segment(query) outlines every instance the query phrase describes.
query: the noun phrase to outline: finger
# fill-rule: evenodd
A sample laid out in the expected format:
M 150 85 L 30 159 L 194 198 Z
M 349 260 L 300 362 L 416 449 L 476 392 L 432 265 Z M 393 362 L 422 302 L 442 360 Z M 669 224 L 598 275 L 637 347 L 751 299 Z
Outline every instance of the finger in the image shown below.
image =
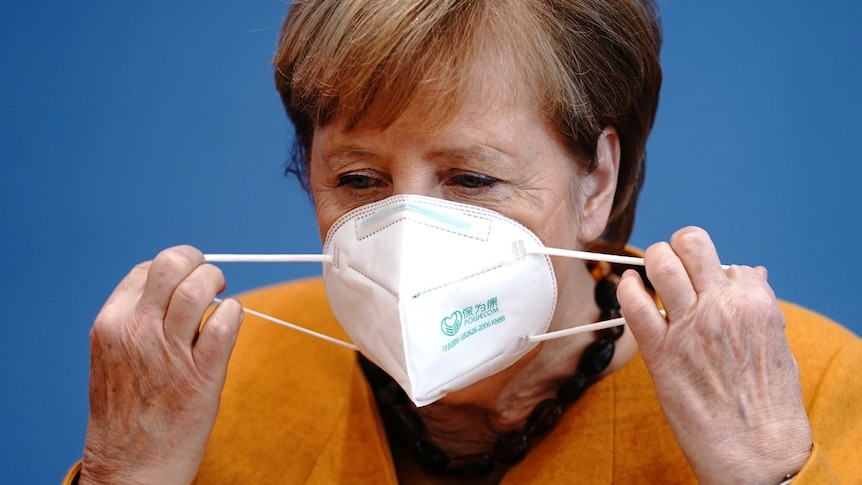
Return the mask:
M 151 262 L 149 261 L 137 265 L 120 281 L 106 301 L 105 306 L 116 304 L 127 301 L 132 297 L 135 301 L 139 297 L 143 290 L 147 275 L 148 270 Z
M 645 357 L 655 355 L 660 347 L 667 329 L 667 323 L 661 316 L 652 297 L 645 287 L 638 273 L 633 270 L 627 270 L 623 274 L 618 284 L 617 295 L 623 315 Z
M 135 306 L 142 293 L 150 263 L 146 262 L 136 266 L 123 278 L 105 302 L 95 320 L 91 334 L 91 339 L 97 334 L 104 335 L 116 327 Z
M 180 282 L 170 299 L 164 322 L 164 331 L 166 339 L 188 347 L 196 337 L 205 311 L 212 303 L 215 296 L 225 289 L 225 281 L 222 271 L 218 268 L 209 264 L 204 264 L 195 268 L 190 275 Z
M 691 226 L 678 230 L 671 238 L 670 243 L 673 250 L 678 256 L 685 268 L 696 292 L 701 293 L 720 285 L 726 284 L 727 280 L 714 245 L 706 231 L 698 227 Z
M 227 299 L 218 304 L 203 326 L 192 350 L 192 355 L 199 372 L 210 379 L 219 383 L 223 383 L 226 373 L 228 361 L 237 337 L 238 331 L 244 315 L 241 304 L 237 301 L 232 299 Z
M 204 263 L 204 258 L 201 252 L 190 246 L 178 246 L 163 251 L 156 256 L 149 268 L 143 293 L 140 299 L 139 306 L 151 316 L 160 320 L 164 319 L 172 295 L 179 284 L 198 266 Z
M 667 243 L 661 242 L 649 247 L 644 255 L 646 271 L 650 281 L 657 292 L 668 314 L 670 322 L 677 317 L 682 317 L 697 304 L 697 295 L 683 264 Z

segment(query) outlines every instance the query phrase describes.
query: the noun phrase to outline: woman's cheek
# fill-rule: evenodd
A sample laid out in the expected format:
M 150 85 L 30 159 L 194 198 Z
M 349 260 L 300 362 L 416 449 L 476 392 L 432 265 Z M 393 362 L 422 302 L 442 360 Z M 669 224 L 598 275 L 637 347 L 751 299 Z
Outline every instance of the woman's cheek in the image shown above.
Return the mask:
M 322 242 L 325 238 L 327 233 L 332 225 L 339 217 L 345 213 L 338 203 L 331 197 L 315 193 L 314 198 L 316 217 Z

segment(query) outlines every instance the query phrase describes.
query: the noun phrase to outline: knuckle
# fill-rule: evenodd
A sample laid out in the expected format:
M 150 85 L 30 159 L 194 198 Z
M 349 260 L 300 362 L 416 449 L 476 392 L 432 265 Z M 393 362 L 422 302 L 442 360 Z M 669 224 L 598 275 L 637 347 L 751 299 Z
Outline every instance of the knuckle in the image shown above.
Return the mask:
M 745 284 L 740 284 L 738 290 L 739 297 L 743 298 L 747 302 L 752 306 L 759 307 L 777 307 L 777 301 L 776 296 L 773 290 L 765 281 L 759 280 L 750 280 Z M 755 271 L 753 268 L 746 268 L 754 275 Z
M 146 275 L 153 261 L 142 262 L 135 265 L 131 271 L 131 273 L 136 274 L 141 274 Z
M 627 317 L 638 318 L 643 315 L 648 311 L 650 311 L 648 305 L 641 301 L 633 301 L 628 303 L 628 313 Z
M 104 312 L 100 312 L 97 316 L 90 330 L 89 335 L 91 342 L 96 338 L 104 334 L 108 333 L 111 325 L 111 320 L 104 315 Z
M 665 275 L 671 274 L 673 271 L 675 266 L 672 262 L 663 260 L 658 262 L 654 266 L 653 271 L 656 275 L 656 276 L 660 278 Z
M 624 277 L 618 282 L 617 287 L 617 297 L 620 301 L 628 298 L 629 292 L 635 291 L 636 288 L 635 283 L 632 279 L 628 277 Z
M 684 270 L 678 258 L 665 242 L 663 247 L 652 253 L 647 255 L 646 262 L 646 272 L 649 279 L 654 285 L 659 285 L 658 289 L 659 295 L 663 292 L 682 290 L 679 287 L 680 276 L 684 274 Z
M 729 300 L 733 303 L 724 307 L 730 310 L 728 318 L 733 318 L 733 315 L 740 316 L 750 323 L 755 323 L 759 325 L 768 325 L 772 323 L 782 324 L 783 319 L 783 315 L 778 305 L 775 297 L 770 288 L 766 287 L 757 286 L 753 287 L 739 288 Z
M 681 250 L 687 250 L 696 249 L 708 244 L 710 240 L 709 236 L 705 230 L 696 226 L 688 226 L 677 231 L 671 238 L 671 246 L 676 249 Z
M 649 259 L 650 257 L 654 258 L 665 252 L 670 249 L 669 243 L 661 241 L 651 245 L 647 248 L 645 256 Z
M 776 296 L 772 288 L 767 285 L 758 285 L 754 291 L 756 297 L 758 301 L 765 305 L 769 305 L 771 307 L 777 309 L 777 301 Z
M 153 266 L 157 267 L 167 272 L 178 272 L 182 271 L 187 272 L 203 262 L 203 257 L 201 253 L 195 249 L 189 246 L 177 246 L 163 251 L 158 254 L 153 262 Z
M 670 256 L 673 252 L 668 243 L 664 242 L 659 242 L 650 246 L 645 253 L 645 260 L 647 267 L 647 271 L 651 278 L 660 275 L 667 274 L 668 269 L 672 267 L 673 260 Z
M 660 257 L 651 260 L 648 268 L 648 272 L 650 279 L 661 280 L 673 275 L 677 268 L 677 264 L 672 258 Z
M 194 303 L 206 298 L 205 289 L 197 281 L 186 279 L 178 285 L 174 293 L 174 297 L 180 299 L 182 303 Z
M 91 328 L 89 334 L 89 338 L 92 345 L 113 335 L 117 332 L 116 328 L 118 323 L 122 321 L 122 316 L 120 311 L 110 304 L 106 304 L 97 315 Z

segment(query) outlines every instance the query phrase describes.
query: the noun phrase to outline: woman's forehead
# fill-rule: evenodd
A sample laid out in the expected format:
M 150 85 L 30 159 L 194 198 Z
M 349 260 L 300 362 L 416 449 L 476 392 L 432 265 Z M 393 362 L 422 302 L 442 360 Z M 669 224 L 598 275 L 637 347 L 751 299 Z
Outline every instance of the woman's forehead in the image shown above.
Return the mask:
M 443 123 L 458 109 L 472 87 L 468 85 L 478 64 L 498 61 L 497 75 L 514 85 L 515 78 L 539 80 L 542 76 L 513 76 L 514 72 L 526 70 L 530 57 L 537 57 L 535 50 L 516 32 L 525 30 L 523 16 L 505 15 L 500 10 L 510 10 L 501 2 L 492 6 L 484 2 L 459 2 L 463 5 L 445 7 L 441 5 L 423 7 L 409 19 L 396 17 L 404 14 L 403 9 L 393 8 L 388 19 L 379 11 L 367 12 L 361 23 L 329 18 L 328 22 L 340 23 L 336 36 L 328 39 L 319 34 L 301 48 L 305 52 L 291 67 L 291 97 L 295 106 L 303 106 L 315 124 L 327 124 L 335 119 L 349 127 L 361 121 L 383 127 L 391 123 L 419 99 L 429 110 L 427 117 Z M 335 30 L 335 25 L 317 26 L 314 30 Z M 299 23 L 292 28 L 310 30 L 312 26 Z M 294 31 L 291 36 L 300 39 L 302 32 Z M 276 66 L 281 67 L 277 57 Z
M 384 129 L 396 122 L 413 126 L 419 131 L 432 132 L 439 131 L 457 119 L 461 123 L 484 118 L 490 113 L 502 118 L 512 111 L 530 110 L 539 115 L 534 98 L 535 89 L 517 69 L 511 68 L 513 64 L 488 56 L 475 62 L 458 85 L 442 96 L 438 88 L 421 85 L 413 91 L 411 99 L 405 105 L 394 107 L 391 102 L 392 96 L 384 91 L 377 96 L 362 118 L 349 123 L 349 118 L 339 116 L 337 120 L 344 129 L 356 127 Z

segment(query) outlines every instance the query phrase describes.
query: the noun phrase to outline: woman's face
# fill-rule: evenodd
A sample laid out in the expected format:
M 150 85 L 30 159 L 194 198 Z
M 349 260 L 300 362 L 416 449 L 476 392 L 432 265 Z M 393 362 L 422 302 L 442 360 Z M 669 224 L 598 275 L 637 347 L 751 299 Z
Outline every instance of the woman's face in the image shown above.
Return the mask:
M 600 236 L 607 219 L 607 211 L 596 211 L 590 199 L 598 187 L 593 174 L 585 176 L 578 173 L 573 159 L 555 137 L 526 95 L 522 95 L 512 87 L 517 76 L 505 76 L 492 66 L 480 64 L 475 67 L 465 101 L 459 112 L 445 126 L 437 127 L 426 118 L 434 101 L 420 93 L 399 119 L 385 129 L 370 128 L 362 124 L 347 132 L 337 123 L 315 128 L 309 168 L 309 178 L 322 239 L 336 219 L 350 210 L 397 194 L 414 194 L 440 198 L 489 208 L 516 220 L 537 234 L 547 247 L 576 248 Z

